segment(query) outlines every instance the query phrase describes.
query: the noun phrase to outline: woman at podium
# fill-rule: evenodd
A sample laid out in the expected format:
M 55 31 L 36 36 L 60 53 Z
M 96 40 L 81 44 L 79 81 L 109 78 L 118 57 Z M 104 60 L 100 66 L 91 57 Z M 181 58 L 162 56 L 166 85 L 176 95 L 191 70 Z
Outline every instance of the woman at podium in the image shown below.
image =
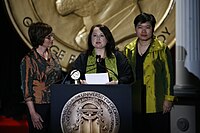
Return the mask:
M 120 51 L 115 48 L 115 41 L 111 32 L 107 26 L 102 24 L 98 24 L 92 26 L 89 33 L 87 42 L 88 44 L 88 49 L 80 54 L 74 62 L 72 66 L 72 70 L 78 70 L 80 73 L 80 83 L 83 84 L 88 84 L 86 80 L 85 74 L 104 73 L 108 74 L 108 81 L 104 84 L 128 84 L 133 82 L 134 81 L 133 74 L 131 67 L 125 55 Z

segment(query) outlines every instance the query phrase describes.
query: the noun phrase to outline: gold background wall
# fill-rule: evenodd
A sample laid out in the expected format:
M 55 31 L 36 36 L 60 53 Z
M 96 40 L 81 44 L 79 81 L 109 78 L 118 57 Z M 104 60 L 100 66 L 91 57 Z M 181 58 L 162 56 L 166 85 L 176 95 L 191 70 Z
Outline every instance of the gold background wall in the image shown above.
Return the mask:
M 87 44 L 86 39 L 91 26 L 95 24 L 101 23 L 107 25 L 112 32 L 116 42 L 116 46 L 122 51 L 125 45 L 131 41 L 135 37 L 133 21 L 136 15 L 142 12 L 146 12 L 151 13 L 156 17 L 157 23 L 155 31 L 155 34 L 171 48 L 175 43 L 175 0 L 19 0 L 4 0 L 9 17 L 17 32 L 29 48 L 31 48 L 27 32 L 27 29 L 31 22 L 42 21 L 49 24 L 53 27 L 55 35 L 54 46 L 50 49 L 54 52 L 59 56 L 64 71 L 66 71 L 70 63 L 74 61 L 79 53 L 87 48 Z

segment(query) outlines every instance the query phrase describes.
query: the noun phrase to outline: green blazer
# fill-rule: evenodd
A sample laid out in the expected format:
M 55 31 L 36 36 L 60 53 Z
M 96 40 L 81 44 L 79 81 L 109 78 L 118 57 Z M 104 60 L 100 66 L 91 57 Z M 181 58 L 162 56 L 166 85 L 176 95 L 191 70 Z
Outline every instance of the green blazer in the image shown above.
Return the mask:
M 143 66 L 143 83 L 146 87 L 146 113 L 152 113 L 159 112 L 163 110 L 163 104 L 164 100 L 174 101 L 173 90 L 174 80 L 172 59 L 170 51 L 166 44 L 160 41 L 155 37 L 154 37 L 153 41 L 151 44 L 144 61 Z M 136 46 L 138 38 L 137 38 L 127 45 L 125 47 L 124 51 L 126 56 L 127 56 L 133 70 L 135 73 L 136 61 Z

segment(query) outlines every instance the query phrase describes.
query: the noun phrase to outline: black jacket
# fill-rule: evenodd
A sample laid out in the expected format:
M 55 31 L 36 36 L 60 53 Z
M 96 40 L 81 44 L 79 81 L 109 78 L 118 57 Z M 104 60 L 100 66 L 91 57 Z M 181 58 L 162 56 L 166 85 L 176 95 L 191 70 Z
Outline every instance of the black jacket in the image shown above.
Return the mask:
M 115 51 L 114 54 L 116 57 L 117 62 L 118 76 L 118 83 L 121 84 L 129 84 L 133 82 L 134 81 L 133 74 L 132 70 L 127 58 L 126 57 L 123 53 L 119 51 Z M 72 70 L 75 69 L 79 70 L 81 74 L 80 80 L 81 79 L 85 79 L 86 68 L 87 64 L 88 55 L 84 53 L 81 53 L 74 62 L 72 66 Z

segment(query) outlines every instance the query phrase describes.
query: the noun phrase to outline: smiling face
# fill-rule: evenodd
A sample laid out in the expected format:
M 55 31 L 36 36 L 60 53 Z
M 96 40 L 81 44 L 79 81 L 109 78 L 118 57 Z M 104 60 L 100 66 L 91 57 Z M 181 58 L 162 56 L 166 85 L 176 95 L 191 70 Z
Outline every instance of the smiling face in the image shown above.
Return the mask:
M 99 28 L 100 27 L 95 27 L 93 31 L 91 39 L 92 43 L 93 46 L 97 49 L 104 49 L 107 43 L 107 40 L 104 34 Z

